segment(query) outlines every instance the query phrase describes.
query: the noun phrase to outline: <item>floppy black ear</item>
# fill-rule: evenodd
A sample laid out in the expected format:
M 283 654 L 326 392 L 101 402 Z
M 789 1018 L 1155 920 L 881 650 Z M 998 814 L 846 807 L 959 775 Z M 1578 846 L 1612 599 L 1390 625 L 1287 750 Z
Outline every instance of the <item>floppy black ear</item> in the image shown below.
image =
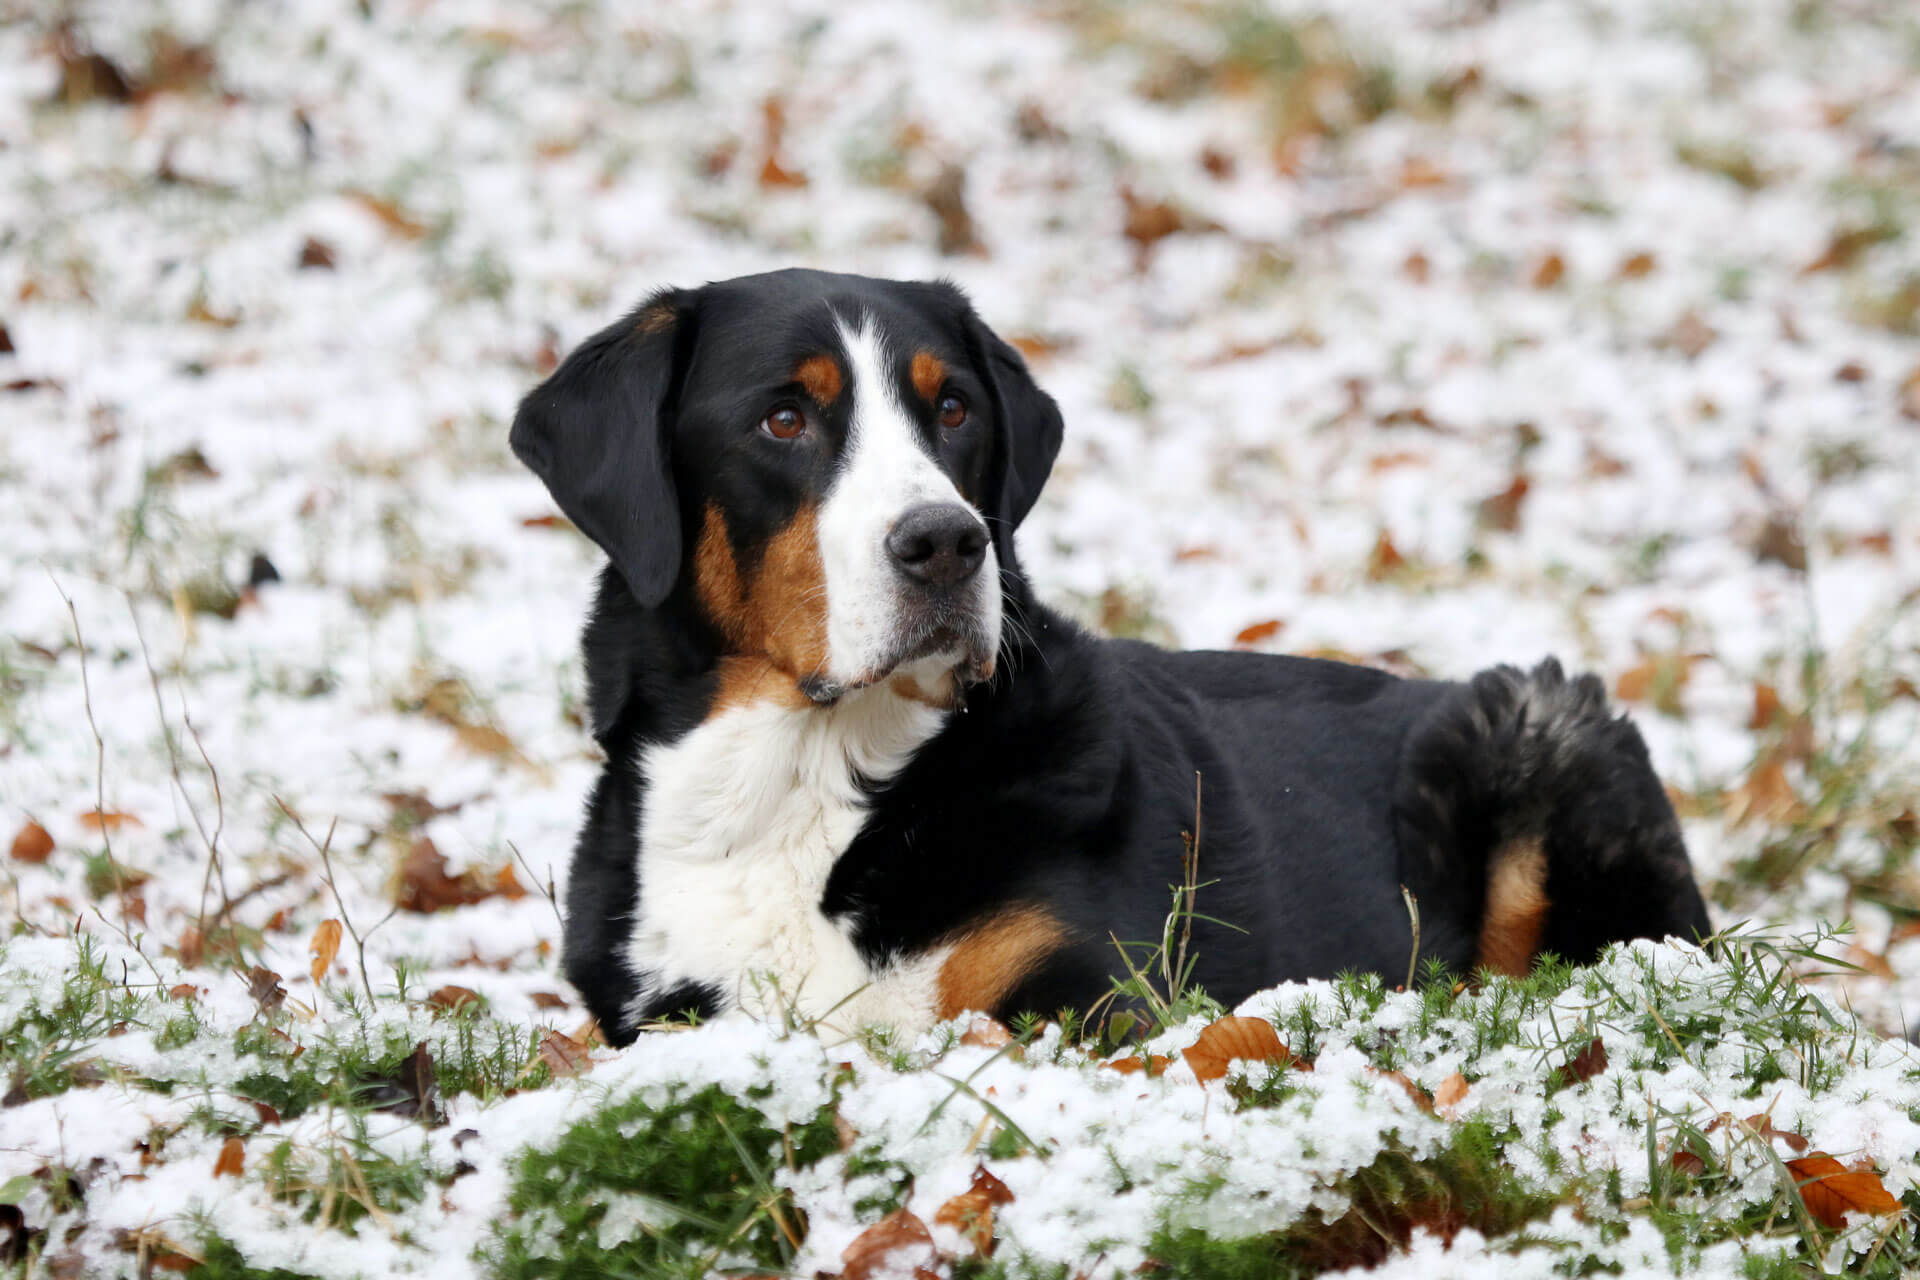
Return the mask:
M 1060 448 L 1064 431 L 1063 417 L 1055 401 L 1033 379 L 1020 352 L 972 316 L 975 341 L 979 342 L 997 402 L 999 467 L 998 498 L 991 513 L 1009 530 L 1018 526 L 1037 500 Z
M 681 521 L 672 474 L 668 401 L 680 352 L 687 350 L 693 322 L 689 294 L 668 289 L 652 295 L 639 309 L 579 345 L 549 378 L 524 397 L 511 427 L 510 444 L 517 457 L 541 478 L 564 514 L 607 553 L 641 605 L 655 607 L 669 595 L 679 574 L 682 551 Z

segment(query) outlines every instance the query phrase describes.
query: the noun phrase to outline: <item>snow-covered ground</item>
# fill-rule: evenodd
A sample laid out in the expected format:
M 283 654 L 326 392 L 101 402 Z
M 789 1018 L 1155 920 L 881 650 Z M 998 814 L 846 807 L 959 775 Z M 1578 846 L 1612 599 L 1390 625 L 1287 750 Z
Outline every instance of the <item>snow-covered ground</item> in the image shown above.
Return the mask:
M 398 912 L 367 944 L 374 983 L 473 987 L 499 1020 L 578 1028 L 552 956 L 567 848 L 596 762 L 579 722 L 574 637 L 596 561 L 505 449 L 513 403 L 565 349 L 653 288 L 793 264 L 960 281 L 999 331 L 1020 341 L 1067 414 L 1067 447 L 1020 544 L 1043 593 L 1109 628 L 1185 645 L 1331 651 L 1442 675 L 1556 652 L 1619 683 L 1678 797 L 1722 921 L 1852 922 L 1861 974 L 1828 988 L 1885 1031 L 1920 1022 L 1920 888 L 1912 869 L 1920 700 L 1920 12 L 1904 0 L 1542 0 L 1538 3 L 787 3 L 524 4 L 413 0 L 76 4 L 70 29 L 26 0 L 0 0 L 0 395 L 0 841 L 37 823 L 52 855 L 4 860 L 0 904 L 23 934 L 141 935 L 144 950 L 203 959 L 196 982 L 246 992 L 202 928 L 223 902 L 298 1006 L 342 1016 L 306 973 L 315 926 L 344 912 L 365 931 L 401 895 L 449 910 Z M 108 1085 L 0 1112 L 0 1184 L 53 1159 L 62 1133 L 86 1128 L 125 1173 L 150 1118 Z M 82 93 L 91 49 L 132 80 L 128 101 Z M 150 1183 L 113 1226 L 180 1209 Z M 338 898 L 281 801 L 330 846 Z M 460 1239 L 499 1207 L 473 1192 L 449 1228 Z M 259 555 L 279 578 L 243 592 Z

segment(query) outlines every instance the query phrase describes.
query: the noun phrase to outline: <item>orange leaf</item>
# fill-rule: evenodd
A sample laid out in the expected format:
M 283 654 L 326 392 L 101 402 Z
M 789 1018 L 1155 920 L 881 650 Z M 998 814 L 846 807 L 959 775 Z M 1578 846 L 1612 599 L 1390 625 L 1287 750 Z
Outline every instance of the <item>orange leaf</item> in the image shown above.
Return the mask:
M 1277 635 L 1286 623 L 1275 618 L 1251 624 L 1237 633 L 1234 643 L 1236 647 L 1250 648 Z
M 1194 1045 L 1182 1051 L 1184 1058 L 1201 1082 L 1224 1078 L 1229 1062 L 1237 1059 L 1268 1062 L 1293 1060 L 1294 1056 L 1280 1040 L 1272 1024 L 1261 1018 L 1229 1016 L 1217 1020 L 1202 1031 Z
M 550 1030 L 542 1037 L 538 1051 L 538 1058 L 546 1063 L 555 1078 L 578 1076 L 592 1070 L 593 1063 L 586 1045 L 558 1031 Z
M 1536 265 L 1530 277 L 1530 284 L 1537 289 L 1548 289 L 1559 283 L 1565 275 L 1566 265 L 1560 253 L 1554 251 L 1546 254 Z
M 238 1136 L 226 1138 L 222 1146 L 214 1168 L 214 1176 L 240 1176 L 243 1170 L 243 1142 Z
M 1150 1055 L 1145 1061 L 1136 1056 L 1116 1059 L 1100 1063 L 1102 1067 L 1124 1074 L 1132 1074 L 1144 1070 L 1150 1079 L 1163 1074 L 1171 1061 L 1170 1057 L 1163 1055 Z
M 136 816 L 122 812 L 93 810 L 81 814 L 78 819 L 79 825 L 90 830 L 100 830 L 115 831 L 126 825 L 140 827 L 144 825 Z
M 1448 1114 L 1464 1101 L 1469 1091 L 1469 1085 L 1463 1074 L 1455 1072 L 1440 1083 L 1434 1092 L 1433 1098 L 1437 1109 L 1443 1114 Z
M 1755 1133 L 1767 1139 L 1779 1139 L 1785 1142 L 1789 1148 L 1797 1153 L 1804 1153 L 1809 1145 L 1808 1139 L 1800 1134 L 1775 1128 L 1769 1115 L 1762 1113 L 1747 1117 L 1744 1124 Z
M 427 226 L 404 213 L 396 203 L 364 191 L 349 191 L 347 197 L 359 204 L 374 216 L 387 230 L 404 239 L 417 241 L 427 233 Z
M 17 834 L 11 845 L 10 855 L 13 860 L 28 863 L 38 864 L 46 862 L 55 846 L 53 839 L 43 826 L 30 820 Z
M 1750 730 L 1761 730 L 1769 727 L 1781 713 L 1781 703 L 1777 690 L 1773 685 L 1763 682 L 1755 682 L 1753 707 L 1747 726 Z
M 1382 530 L 1379 534 L 1368 562 L 1366 576 L 1371 581 L 1381 581 L 1404 567 L 1407 561 L 1394 545 L 1386 531 Z
M 564 1009 L 568 1007 L 568 1001 L 558 993 L 546 991 L 536 991 L 531 993 L 529 998 L 537 1008 L 549 1010 L 556 1009 Z
M 1728 819 L 1733 826 L 1741 825 L 1751 817 L 1766 822 L 1789 821 L 1799 808 L 1798 799 L 1779 759 L 1770 755 L 1758 763 L 1746 781 L 1729 795 Z
M 991 1017 L 980 1016 L 974 1019 L 960 1038 L 960 1043 L 972 1046 L 999 1048 L 1014 1043 L 1014 1038 L 1008 1028 Z
M 842 1280 L 869 1280 L 876 1275 L 893 1273 L 899 1270 L 890 1256 L 899 1251 L 923 1245 L 931 1256 L 934 1243 L 931 1234 L 923 1222 L 907 1209 L 896 1210 L 854 1239 L 842 1253 Z
M 468 988 L 456 985 L 447 985 L 436 989 L 429 994 L 428 1003 L 438 1009 L 452 1011 L 480 999 L 479 994 Z
M 1796 1180 L 1802 1198 L 1812 1216 L 1826 1226 L 1836 1230 L 1845 1229 L 1847 1212 L 1863 1212 L 1875 1215 L 1898 1213 L 1902 1208 L 1901 1202 L 1888 1192 L 1877 1174 L 1870 1171 L 1850 1171 L 1829 1155 L 1816 1153 L 1805 1157 L 1786 1161 L 1786 1167 Z
M 1605 1071 L 1609 1064 L 1604 1042 L 1596 1036 L 1589 1044 L 1571 1056 L 1561 1069 L 1570 1081 L 1584 1082 Z
M 1014 1197 L 1006 1185 L 982 1166 L 977 1167 L 969 1190 L 946 1201 L 935 1213 L 935 1222 L 953 1227 L 967 1237 L 976 1257 L 990 1256 L 995 1248 L 992 1207 L 1013 1202 Z
M 338 953 L 342 936 L 342 922 L 335 919 L 323 920 L 316 930 L 308 948 L 314 957 L 310 965 L 310 976 L 316 982 L 320 981 L 331 967 Z
M 1617 274 L 1620 279 L 1639 279 L 1651 274 L 1656 265 L 1656 258 L 1651 252 L 1641 251 L 1631 255 L 1620 263 Z
M 1435 1105 L 1433 1097 L 1403 1072 L 1397 1070 L 1389 1072 L 1374 1071 L 1383 1078 L 1400 1086 L 1414 1104 L 1421 1110 L 1429 1114 L 1435 1114 Z

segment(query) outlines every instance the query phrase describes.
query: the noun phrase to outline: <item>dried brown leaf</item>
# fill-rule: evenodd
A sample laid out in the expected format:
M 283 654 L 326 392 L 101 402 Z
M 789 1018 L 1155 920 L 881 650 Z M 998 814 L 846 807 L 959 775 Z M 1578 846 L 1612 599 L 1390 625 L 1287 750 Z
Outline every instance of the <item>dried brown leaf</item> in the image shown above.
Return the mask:
M 556 1030 L 549 1030 L 543 1036 L 538 1049 L 538 1058 L 545 1063 L 556 1078 L 577 1076 L 592 1070 L 593 1064 L 587 1045 Z
M 923 1246 L 930 1256 L 934 1244 L 931 1234 L 925 1224 L 906 1208 L 894 1211 L 854 1239 L 843 1251 L 841 1258 L 843 1269 L 841 1280 L 865 1280 L 897 1270 L 891 1255 L 897 1252 Z
M 238 1177 L 243 1173 L 244 1153 L 242 1140 L 237 1136 L 227 1137 L 222 1146 L 214 1167 L 214 1177 L 229 1176 Z
M 982 1165 L 977 1166 L 969 1190 L 946 1201 L 935 1213 L 934 1221 L 954 1228 L 966 1236 L 976 1257 L 989 1257 L 994 1251 L 993 1207 L 1013 1202 L 1014 1197 L 1006 1185 Z
M 1436 1109 L 1442 1114 L 1451 1117 L 1451 1113 L 1464 1101 L 1469 1091 L 1469 1083 L 1461 1072 L 1455 1072 L 1442 1081 L 1435 1089 L 1433 1099 Z
M 1137 1073 L 1144 1070 L 1149 1078 L 1155 1078 L 1163 1074 L 1172 1061 L 1169 1056 L 1153 1054 L 1144 1060 L 1137 1055 L 1114 1059 L 1100 1063 L 1103 1068 L 1125 1074 Z
M 428 1003 L 438 1009 L 449 1011 L 457 1010 L 466 1004 L 478 1001 L 480 997 L 478 993 L 466 987 L 455 985 L 447 985 L 434 989 L 428 996 Z
M 55 847 L 55 843 L 46 829 L 37 822 L 29 820 L 12 840 L 10 855 L 13 860 L 33 864 L 45 863 Z
M 342 922 L 335 919 L 326 919 L 317 927 L 308 948 L 313 957 L 310 966 L 310 975 L 313 981 L 319 982 L 330 969 L 337 955 L 342 940 Z
M 248 974 L 248 992 L 262 1011 L 276 1010 L 286 1002 L 287 994 L 281 983 L 281 975 L 263 966 L 254 965 Z
M 1849 1211 L 1883 1215 L 1901 1212 L 1902 1204 L 1887 1191 L 1878 1175 L 1870 1170 L 1851 1171 L 1827 1154 L 1815 1153 L 1809 1156 L 1785 1161 L 1786 1167 L 1798 1183 L 1801 1197 L 1814 1218 L 1831 1229 L 1844 1229 Z
M 1204 1082 L 1224 1078 L 1232 1060 L 1270 1061 L 1294 1061 L 1294 1056 L 1280 1040 L 1272 1024 L 1262 1018 L 1228 1016 L 1217 1020 L 1202 1030 L 1194 1045 L 1181 1052 L 1198 1080 Z
M 1241 648 L 1251 648 L 1277 635 L 1285 626 L 1284 621 L 1277 619 L 1269 619 L 1248 625 L 1236 634 L 1234 642 L 1235 646 Z
M 124 812 L 92 810 L 79 815 L 77 822 L 85 829 L 97 831 L 117 831 L 126 826 L 141 827 L 145 825 L 135 816 Z
M 1596 1037 L 1576 1053 L 1572 1054 L 1561 1069 L 1568 1082 L 1585 1082 L 1607 1070 L 1609 1064 L 1607 1052 L 1603 1041 Z
M 1012 1044 L 1015 1038 L 1007 1027 L 991 1017 L 980 1016 L 974 1018 L 960 1038 L 960 1043 L 972 1046 L 999 1048 Z
M 567 1000 L 558 993 L 545 991 L 537 991 L 530 993 L 529 997 L 534 1005 L 538 1008 L 547 1010 L 562 1009 L 569 1007 Z

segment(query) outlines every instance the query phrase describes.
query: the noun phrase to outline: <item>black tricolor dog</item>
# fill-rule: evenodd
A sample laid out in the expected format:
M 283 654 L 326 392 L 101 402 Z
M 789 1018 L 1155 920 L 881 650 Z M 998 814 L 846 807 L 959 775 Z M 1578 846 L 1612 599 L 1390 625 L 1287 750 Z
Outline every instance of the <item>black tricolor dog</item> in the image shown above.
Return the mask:
M 1422 956 L 1517 974 L 1542 950 L 1583 961 L 1616 938 L 1704 935 L 1710 926 L 1674 817 L 1635 728 L 1610 713 L 1596 678 L 1566 679 L 1557 664 L 1487 670 L 1467 684 L 1413 681 L 1326 660 L 1162 650 L 1090 636 L 1035 600 L 1016 563 L 1013 533 L 1045 482 L 1063 434 L 1060 411 L 954 287 L 792 270 L 662 293 L 585 343 L 520 406 L 510 440 L 568 516 L 610 556 L 584 637 L 593 733 L 608 755 L 574 856 L 564 967 L 614 1042 L 673 1012 L 794 1009 L 839 1030 L 870 1021 L 914 1028 L 961 1012 L 1086 1009 L 1123 969 L 1114 942 L 1160 939 L 1203 779 L 1199 912 L 1247 930 L 1194 924 L 1195 981 L 1230 1005 L 1266 984 L 1351 970 L 1405 974 L 1413 941 L 1400 886 L 1418 896 Z

